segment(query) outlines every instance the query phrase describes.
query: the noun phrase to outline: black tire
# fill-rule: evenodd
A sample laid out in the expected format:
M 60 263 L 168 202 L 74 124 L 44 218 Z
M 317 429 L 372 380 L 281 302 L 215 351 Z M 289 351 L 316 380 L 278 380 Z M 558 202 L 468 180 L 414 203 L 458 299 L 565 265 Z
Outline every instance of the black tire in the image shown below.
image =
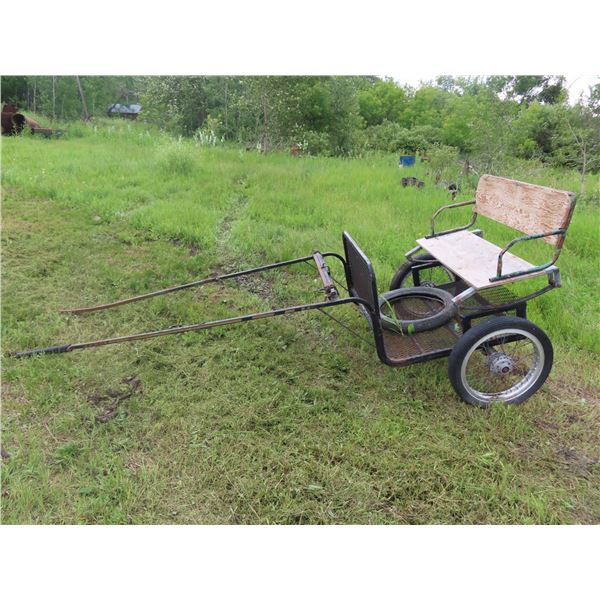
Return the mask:
M 419 264 L 419 262 L 424 261 L 430 263 L 430 268 L 421 271 L 424 275 L 421 285 L 423 287 L 435 287 L 440 284 L 452 282 L 456 280 L 456 276 L 445 268 L 430 253 L 423 253 L 404 263 L 398 268 L 391 281 L 390 286 L 390 290 L 413 287 L 414 283 L 412 276 L 412 267 Z
M 449 378 L 457 394 L 467 403 L 483 408 L 499 403 L 510 404 L 519 404 L 524 402 L 542 386 L 551 370 L 553 361 L 553 348 L 550 340 L 544 331 L 525 318 L 502 316 L 491 319 L 473 327 L 460 337 L 449 356 L 448 369 Z M 487 386 L 491 389 L 506 386 L 504 390 L 485 391 L 479 388 Z M 527 356 L 530 345 L 532 356 Z M 526 367 L 531 362 L 531 368 Z
M 452 300 L 452 295 L 444 290 L 435 288 L 421 287 L 406 288 L 389 291 L 379 296 L 379 306 L 382 328 L 398 333 L 409 334 L 435 329 L 445 324 L 457 314 L 458 309 Z M 391 317 L 384 312 L 398 300 L 409 297 L 423 297 L 441 301 L 442 307 L 439 311 L 417 319 L 405 320 Z

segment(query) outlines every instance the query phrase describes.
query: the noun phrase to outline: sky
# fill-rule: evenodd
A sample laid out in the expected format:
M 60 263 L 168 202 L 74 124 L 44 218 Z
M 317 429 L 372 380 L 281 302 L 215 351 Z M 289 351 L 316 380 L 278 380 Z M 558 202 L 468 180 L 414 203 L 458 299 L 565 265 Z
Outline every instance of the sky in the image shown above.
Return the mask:
M 567 76 L 566 86 L 569 91 L 569 100 L 571 104 L 575 104 L 579 98 L 579 97 L 582 92 L 587 95 L 590 86 L 600 83 L 600 76 Z

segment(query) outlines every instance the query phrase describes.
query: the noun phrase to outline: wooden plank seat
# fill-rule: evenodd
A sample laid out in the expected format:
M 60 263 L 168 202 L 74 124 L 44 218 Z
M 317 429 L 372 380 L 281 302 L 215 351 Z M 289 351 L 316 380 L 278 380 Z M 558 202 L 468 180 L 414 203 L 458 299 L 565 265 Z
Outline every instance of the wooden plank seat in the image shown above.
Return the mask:
M 475 289 L 483 289 L 496 286 L 511 280 L 532 277 L 544 272 L 556 262 L 560 253 L 575 205 L 575 195 L 570 192 L 522 182 L 497 176 L 483 175 L 479 181 L 474 200 L 441 207 L 433 214 L 431 235 L 417 240 L 418 245 L 431 254 L 442 264 Z M 512 240 L 504 249 L 468 231 L 479 215 L 494 220 L 526 234 Z M 551 260 L 541 265 L 533 265 L 508 251 L 514 244 L 532 239 L 541 239 L 556 249 Z M 474 205 L 471 222 L 466 226 L 442 232 L 435 232 L 435 219 L 443 210 L 468 205 Z
M 498 258 L 501 248 L 469 231 L 464 230 L 432 238 L 420 238 L 416 243 L 432 255 L 446 267 L 471 286 L 480 289 L 496 286 L 499 283 L 490 281 L 496 274 Z M 535 266 L 507 251 L 503 258 L 503 272 L 509 272 L 522 271 L 531 269 Z M 522 277 L 540 275 L 538 271 Z

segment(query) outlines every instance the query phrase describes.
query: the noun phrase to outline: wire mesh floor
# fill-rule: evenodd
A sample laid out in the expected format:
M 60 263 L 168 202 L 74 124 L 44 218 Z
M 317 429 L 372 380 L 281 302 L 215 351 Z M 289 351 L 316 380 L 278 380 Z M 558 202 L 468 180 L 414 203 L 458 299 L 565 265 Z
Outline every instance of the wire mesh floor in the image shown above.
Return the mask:
M 399 363 L 417 361 L 420 357 L 434 353 L 449 353 L 462 333 L 460 317 L 498 305 L 505 304 L 518 300 L 517 296 L 505 287 L 500 286 L 479 292 L 468 299 L 461 305 L 459 317 L 454 318 L 444 325 L 435 329 L 410 335 L 384 330 L 384 344 L 386 353 L 391 360 Z M 426 316 L 440 309 L 435 303 L 428 300 L 415 299 L 411 302 L 402 302 L 393 307 L 397 319 L 413 319 Z M 465 290 L 468 286 L 462 281 L 457 281 L 439 286 L 454 296 Z
M 408 335 L 384 330 L 383 336 L 386 353 L 391 360 L 399 362 L 409 361 L 423 355 L 443 351 L 450 351 L 455 344 L 461 333 L 461 329 L 457 320 L 454 319 L 447 324 L 441 327 L 428 331 Z

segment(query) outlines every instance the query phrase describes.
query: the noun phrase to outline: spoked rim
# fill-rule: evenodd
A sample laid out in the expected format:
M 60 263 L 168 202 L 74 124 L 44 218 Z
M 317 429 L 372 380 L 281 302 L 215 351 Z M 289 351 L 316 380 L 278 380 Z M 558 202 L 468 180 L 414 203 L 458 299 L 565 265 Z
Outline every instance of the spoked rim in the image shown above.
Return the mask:
M 445 284 L 451 283 L 455 281 L 455 277 L 453 273 L 445 267 L 434 260 L 419 261 L 418 256 L 414 261 L 417 265 L 420 264 L 430 263 L 430 266 L 419 269 L 419 283 L 420 287 L 438 287 Z M 402 287 L 410 287 L 414 285 L 414 273 L 411 273 L 412 283 L 407 276 L 402 283 Z
M 542 373 L 545 361 L 545 353 L 541 341 L 533 334 L 520 328 L 504 328 L 490 333 L 481 338 L 470 348 L 462 362 L 460 376 L 462 384 L 473 397 L 485 404 L 511 402 L 519 398 L 535 385 Z

